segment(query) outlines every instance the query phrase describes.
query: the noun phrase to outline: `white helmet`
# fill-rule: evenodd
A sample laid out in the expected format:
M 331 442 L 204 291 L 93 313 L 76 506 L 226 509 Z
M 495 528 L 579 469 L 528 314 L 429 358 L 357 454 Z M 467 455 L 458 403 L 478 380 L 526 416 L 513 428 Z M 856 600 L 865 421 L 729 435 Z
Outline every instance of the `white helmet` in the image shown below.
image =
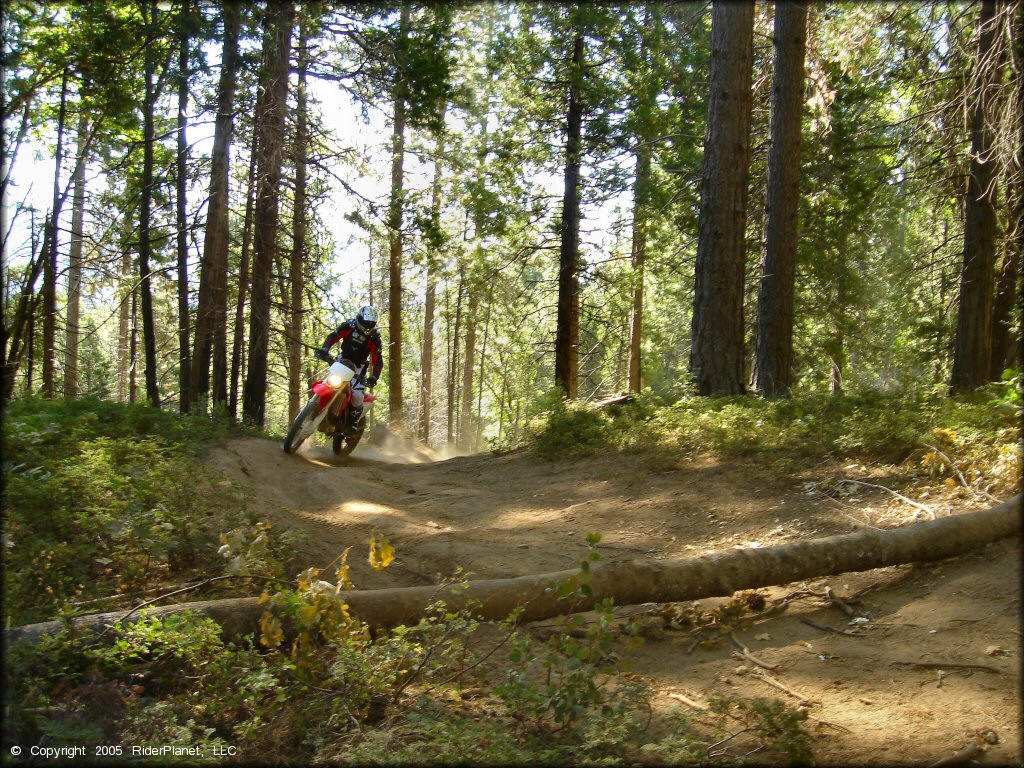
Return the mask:
M 378 320 L 378 314 L 374 307 L 370 305 L 366 305 L 361 307 L 355 318 L 356 323 L 363 332 L 368 332 L 374 329 Z

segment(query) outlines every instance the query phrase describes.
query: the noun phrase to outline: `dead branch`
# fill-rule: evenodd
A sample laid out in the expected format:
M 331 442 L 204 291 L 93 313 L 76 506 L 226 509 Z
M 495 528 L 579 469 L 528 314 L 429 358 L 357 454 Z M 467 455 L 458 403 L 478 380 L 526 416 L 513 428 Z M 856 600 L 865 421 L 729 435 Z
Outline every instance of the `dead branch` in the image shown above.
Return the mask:
M 730 638 L 735 646 L 739 649 L 739 653 L 734 653 L 734 655 L 740 658 L 744 658 L 765 669 L 773 671 L 779 669 L 779 665 L 767 663 L 753 655 L 747 647 L 739 641 L 734 632 L 730 632 Z
M 859 637 L 863 637 L 863 634 L 851 632 L 834 628 L 829 626 L 819 624 L 807 618 L 801 618 L 800 622 L 819 630 L 845 636 Z
M 973 670 L 980 670 L 998 674 L 1002 674 L 1002 671 L 991 666 L 976 664 L 943 663 L 935 662 L 916 662 L 896 661 L 889 664 L 893 665 L 910 666 L 921 669 L 929 669 L 946 670 L 950 669 Z
M 979 755 L 984 751 L 979 744 L 973 742 L 954 754 L 931 764 L 928 768 L 945 768 L 966 763 Z

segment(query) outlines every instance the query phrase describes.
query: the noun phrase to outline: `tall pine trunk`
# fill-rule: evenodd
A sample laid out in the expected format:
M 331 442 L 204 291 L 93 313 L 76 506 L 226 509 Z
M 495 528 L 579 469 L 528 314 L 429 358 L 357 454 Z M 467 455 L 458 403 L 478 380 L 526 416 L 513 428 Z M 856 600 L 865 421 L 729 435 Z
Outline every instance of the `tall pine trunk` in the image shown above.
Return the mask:
M 224 29 L 213 148 L 211 155 L 210 187 L 206 230 L 200 276 L 191 382 L 196 398 L 204 397 L 211 392 L 210 373 L 211 359 L 213 368 L 213 404 L 227 404 L 227 285 L 229 234 L 229 200 L 230 150 L 234 128 L 233 117 L 236 79 L 240 61 L 238 46 L 241 11 L 239 4 L 232 0 L 225 0 L 223 7 Z
M 85 178 L 88 124 L 84 111 L 79 117 L 77 158 L 73 182 L 71 239 L 70 243 L 65 364 L 64 379 L 64 394 L 67 399 L 79 395 L 78 365 L 80 326 L 80 304 L 82 277 L 85 194 Z
M 155 119 L 156 88 L 154 81 L 156 66 L 154 44 L 152 38 L 147 45 L 144 55 L 143 149 L 142 186 L 140 202 L 139 279 L 139 301 L 142 317 L 145 364 L 145 380 L 147 401 L 154 407 L 160 407 L 157 373 L 157 363 L 151 277 L 150 259 L 152 248 L 152 209 L 154 179 Z M 148 3 L 148 34 L 154 34 L 158 9 L 155 1 Z
M 285 114 L 289 69 L 289 51 L 295 11 L 293 2 L 269 3 L 267 10 L 267 31 L 264 38 L 264 66 L 261 74 L 264 102 L 256 118 L 259 127 L 257 180 L 251 298 L 248 369 L 243 394 L 243 415 L 247 422 L 262 426 L 265 418 L 269 346 L 272 272 L 276 256 L 279 215 L 279 193 L 285 125 Z
M 179 409 L 181 413 L 188 413 L 191 401 L 191 366 L 188 270 L 187 165 L 188 146 L 187 137 L 189 89 L 189 36 L 187 18 L 190 11 L 190 0 L 183 0 L 179 14 L 178 67 L 177 83 L 178 91 L 176 176 L 177 269 L 179 365 Z
M 245 309 L 249 287 L 250 258 L 255 200 L 255 188 L 257 153 L 257 127 L 254 120 L 254 125 L 250 151 L 250 159 L 246 190 L 246 205 L 243 223 L 243 232 L 239 268 L 237 298 L 234 317 L 228 410 L 233 419 L 237 417 L 238 391 L 240 377 L 244 376 Z M 258 94 L 256 113 L 261 110 L 261 99 Z
M 119 291 L 120 297 L 118 335 L 118 402 L 128 402 L 128 395 L 131 359 L 131 330 L 132 310 L 134 299 L 134 289 L 130 255 L 127 248 L 123 247 L 121 254 L 121 266 L 119 278 Z
M 426 290 L 425 295 L 423 337 L 421 355 L 421 381 L 419 403 L 419 419 L 418 438 L 425 443 L 429 443 L 432 393 L 433 346 L 434 338 L 434 321 L 436 297 L 436 277 L 438 254 L 435 247 L 431 246 L 426 261 Z M 440 221 L 442 166 L 442 157 L 444 153 L 444 122 L 445 108 L 442 106 L 442 130 L 438 135 L 435 150 L 435 166 L 432 187 L 431 216 L 434 227 L 439 231 Z
M 971 158 L 965 209 L 964 243 L 951 386 L 954 391 L 971 390 L 986 383 L 989 378 L 991 363 L 993 293 L 996 229 L 996 191 L 992 132 L 986 120 L 994 94 L 998 69 L 992 62 L 997 30 L 995 0 L 982 0 L 979 23 L 977 71 L 974 90 L 975 102 L 971 134 Z
M 754 3 L 718 2 L 713 3 L 710 89 L 700 207 L 694 305 L 689 366 L 699 393 L 703 395 L 735 395 L 744 393 L 744 341 L 743 312 L 745 236 L 750 149 L 752 57 Z
M 290 307 L 289 330 L 287 341 L 289 368 L 289 423 L 298 415 L 301 396 L 304 390 L 302 379 L 303 325 L 304 260 L 307 225 L 306 202 L 307 152 L 307 110 L 306 81 L 309 62 L 308 42 L 308 30 L 302 29 L 298 47 L 298 76 L 296 100 L 296 122 L 293 149 L 295 168 L 295 179 L 292 244 L 290 259 Z
M 990 374 L 992 380 L 999 380 L 1004 369 L 1019 366 L 1021 362 L 1021 344 L 1024 339 L 1021 328 L 1012 329 L 1014 301 L 1018 302 L 1021 313 L 1020 317 L 1024 318 L 1024 297 L 1019 289 L 1024 243 L 1024 3 L 1018 2 L 1012 22 L 1012 43 L 1011 52 L 1017 122 L 1015 161 L 1010 173 L 1007 188 L 1008 233 L 998 276 L 992 323 L 992 352 Z
M 584 34 L 577 25 L 572 52 L 569 80 L 564 177 L 560 249 L 555 351 L 555 384 L 560 387 L 568 399 L 575 399 L 578 392 L 578 344 L 579 298 L 578 266 L 579 262 L 580 174 L 582 147 L 583 108 L 581 91 L 583 82 Z
M 403 194 L 404 176 L 403 171 L 407 98 L 407 87 L 401 65 L 396 70 L 396 80 L 394 86 L 394 107 L 392 141 L 391 192 L 388 220 L 389 242 L 388 377 L 389 421 L 397 425 L 403 421 L 402 380 L 402 247 Z M 403 2 L 401 9 L 399 36 L 399 47 L 404 46 L 410 21 L 410 5 Z
M 66 120 L 66 106 L 68 83 L 68 72 L 66 68 L 62 78 L 61 95 L 57 128 L 57 139 L 55 157 L 55 170 L 51 213 L 48 225 L 48 237 L 44 236 L 42 301 L 43 307 L 43 339 L 42 395 L 50 399 L 56 394 L 55 379 L 56 357 L 56 291 L 59 232 L 59 221 L 64 197 L 60 192 L 60 178 L 62 166 L 64 137 Z
M 455 316 L 454 327 L 448 335 L 448 345 L 447 408 L 447 441 L 450 445 L 455 439 L 456 433 L 456 400 L 457 396 L 456 383 L 456 373 L 458 369 L 459 351 L 459 339 L 462 314 L 462 296 L 464 284 L 464 268 L 460 267 Z
M 639 63 L 642 79 L 634 98 L 632 110 L 638 124 L 637 146 L 634 152 L 636 168 L 633 187 L 633 198 L 631 256 L 633 291 L 629 322 L 628 341 L 627 383 L 629 392 L 640 392 L 642 385 L 642 354 L 644 290 L 651 178 L 653 130 L 653 118 L 656 105 L 656 82 L 651 73 L 649 30 L 655 21 L 654 14 L 661 13 L 653 8 L 651 2 L 647 2 L 644 14 L 643 32 L 640 43 Z
M 792 342 L 794 318 L 794 281 L 797 251 L 801 137 L 808 4 L 803 0 L 789 0 L 775 3 L 774 64 L 764 232 L 765 236 L 758 296 L 754 388 L 766 397 L 787 396 L 792 385 Z
M 471 282 L 468 288 L 468 302 L 466 324 L 466 333 L 465 352 L 463 361 L 462 392 L 460 404 L 459 431 L 458 445 L 461 449 L 470 450 L 475 432 L 473 422 L 473 387 L 474 363 L 476 344 L 476 329 L 479 301 L 476 287 Z

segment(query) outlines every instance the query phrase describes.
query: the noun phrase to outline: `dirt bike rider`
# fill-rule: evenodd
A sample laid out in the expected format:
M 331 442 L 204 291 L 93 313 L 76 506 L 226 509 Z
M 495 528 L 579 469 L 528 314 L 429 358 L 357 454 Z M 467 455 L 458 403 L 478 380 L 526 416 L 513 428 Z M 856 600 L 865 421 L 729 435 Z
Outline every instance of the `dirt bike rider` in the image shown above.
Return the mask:
M 321 360 L 330 361 L 330 348 L 337 343 L 341 344 L 339 359 L 351 360 L 358 374 L 366 367 L 369 358 L 370 372 L 365 378 L 353 384 L 352 388 L 351 427 L 357 425 L 362 415 L 364 396 L 364 386 L 371 389 L 377 383 L 383 366 L 381 336 L 376 328 L 378 313 L 372 305 L 364 305 L 353 318 L 344 322 L 326 338 L 321 348 L 316 351 L 314 356 Z

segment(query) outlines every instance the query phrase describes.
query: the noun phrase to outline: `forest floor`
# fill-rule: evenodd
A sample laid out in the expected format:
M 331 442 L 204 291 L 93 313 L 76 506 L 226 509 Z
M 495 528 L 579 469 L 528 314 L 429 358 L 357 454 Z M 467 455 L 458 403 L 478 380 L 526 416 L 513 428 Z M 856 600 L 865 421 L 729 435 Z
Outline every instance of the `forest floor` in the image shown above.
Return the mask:
M 569 569 L 585 557 L 587 532 L 603 534 L 598 549 L 604 559 L 675 559 L 736 547 L 758 547 L 911 521 L 915 510 L 880 491 L 866 487 L 842 499 L 820 491 L 822 481 L 841 476 L 898 488 L 894 467 L 824 463 L 788 474 L 762 460 L 668 459 L 656 453 L 618 453 L 585 459 L 543 463 L 522 454 L 480 454 L 439 461 L 427 450 L 362 444 L 348 460 L 336 459 L 328 447 L 312 446 L 288 457 L 276 442 L 253 438 L 232 441 L 214 453 L 210 460 L 247 489 L 251 505 L 276 527 L 304 533 L 297 547 L 306 563 L 325 567 L 350 545 L 361 554 L 372 532 L 386 536 L 396 549 L 396 561 L 384 571 L 374 573 L 361 555 L 351 557 L 355 587 L 369 589 L 430 584 L 462 567 L 469 578 L 499 578 Z M 621 669 L 650 685 L 657 708 L 686 707 L 678 697 L 700 705 L 716 694 L 807 701 L 816 763 L 848 765 L 928 765 L 978 741 L 988 751 L 977 760 L 983 765 L 1021 764 L 1021 551 L 1017 537 L 938 564 L 898 566 L 763 590 L 769 599 L 830 586 L 839 597 L 859 597 L 857 612 L 871 620 L 850 626 L 850 618 L 822 599 L 794 599 L 785 613 L 737 630 L 736 635 L 760 661 L 777 667 L 767 675 L 790 690 L 788 694 L 767 682 L 761 669 L 733 655 L 730 641 L 698 646 L 691 634 L 665 626 L 653 606 L 621 606 L 615 613 L 641 618 L 646 642 L 621 654 Z M 988 506 L 984 500 L 964 501 L 953 498 L 924 500 L 938 516 Z M 839 635 L 802 623 L 806 619 L 860 636 Z M 709 598 L 696 607 L 709 610 L 725 600 Z M 555 626 L 550 620 L 530 629 L 538 634 Z

